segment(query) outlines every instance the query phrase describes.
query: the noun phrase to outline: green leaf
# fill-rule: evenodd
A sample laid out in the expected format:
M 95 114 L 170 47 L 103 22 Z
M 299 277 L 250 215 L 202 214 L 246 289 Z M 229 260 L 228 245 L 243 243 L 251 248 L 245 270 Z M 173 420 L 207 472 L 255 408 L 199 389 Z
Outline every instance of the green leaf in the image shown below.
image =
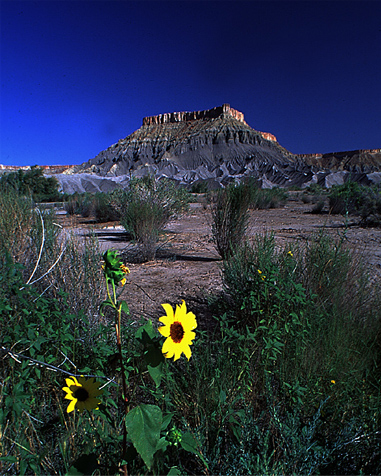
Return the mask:
M 107 306 L 113 307 L 113 308 L 115 307 L 111 300 L 107 299 L 108 300 L 103 301 L 100 306 L 100 312 L 101 316 L 104 316 L 104 313 L 103 308 Z
M 208 465 L 205 459 L 199 450 L 199 443 L 192 433 L 188 431 L 189 432 L 183 433 L 182 438 L 180 443 L 182 447 L 184 450 L 195 454 L 201 459 L 207 469 Z
M 161 350 L 156 346 L 150 345 L 144 356 L 147 366 L 148 371 L 152 379 L 154 380 L 156 387 L 159 387 L 163 375 L 163 371 L 164 357 Z
M 126 301 L 121 301 L 120 304 L 121 310 L 128 315 L 129 315 L 129 308 Z
M 137 451 L 141 456 L 144 462 L 149 469 L 152 467 L 153 461 L 153 456 L 156 451 L 160 436 L 160 432 L 162 424 L 162 412 L 160 408 L 155 405 L 145 404 L 141 404 L 131 410 L 127 415 L 125 421 L 128 434 L 133 444 Z
M 173 417 L 174 413 L 169 413 L 163 417 L 162 426 L 161 425 L 161 430 L 165 430 L 168 426 L 171 421 L 172 417 Z
M 139 327 L 135 334 L 136 339 L 143 344 L 145 344 L 152 343 L 153 339 L 156 337 L 156 333 L 154 329 L 151 321 L 147 321 L 143 326 Z
M 170 471 L 168 472 L 167 476 L 181 476 L 181 471 L 176 467 L 171 467 Z
M 156 451 L 163 450 L 161 451 L 165 451 L 167 447 L 170 443 L 167 441 L 165 437 L 161 437 L 159 441 L 156 448 Z
M 95 453 L 86 454 L 82 455 L 74 462 L 69 471 L 65 476 L 78 476 L 86 474 L 92 474 L 99 468 L 97 455 Z

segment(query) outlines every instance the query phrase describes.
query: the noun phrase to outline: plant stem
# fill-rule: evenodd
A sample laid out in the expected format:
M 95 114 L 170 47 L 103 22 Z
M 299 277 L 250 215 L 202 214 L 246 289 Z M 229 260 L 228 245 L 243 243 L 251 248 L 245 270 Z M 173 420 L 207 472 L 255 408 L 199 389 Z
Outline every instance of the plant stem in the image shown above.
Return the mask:
M 128 411 L 128 406 L 127 387 L 125 375 L 125 371 L 123 361 L 122 349 L 121 334 L 121 322 L 122 304 L 117 305 L 117 299 L 115 285 L 114 281 L 112 279 L 113 299 L 111 299 L 110 293 L 107 280 L 106 281 L 107 291 L 109 298 L 113 305 L 113 306 L 116 311 L 115 327 L 116 333 L 116 340 L 119 357 L 121 373 L 122 381 L 122 396 L 124 408 L 124 414 L 127 415 Z M 126 425 L 124 421 L 123 428 L 122 457 L 124 461 L 126 456 L 127 434 Z M 123 474 L 127 475 L 127 465 L 122 465 Z

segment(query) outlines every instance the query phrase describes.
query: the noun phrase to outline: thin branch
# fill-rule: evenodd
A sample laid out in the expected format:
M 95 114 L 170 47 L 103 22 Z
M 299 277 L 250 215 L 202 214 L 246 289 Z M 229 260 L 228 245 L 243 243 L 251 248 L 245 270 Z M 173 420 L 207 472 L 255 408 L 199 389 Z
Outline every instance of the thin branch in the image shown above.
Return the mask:
M 40 217 L 42 225 L 42 240 L 41 244 L 38 258 L 34 269 L 26 284 L 30 284 L 29 283 L 33 277 L 37 269 L 41 258 L 44 245 L 45 241 L 45 228 L 43 218 L 40 210 L 38 209 L 40 208 L 36 208 L 36 210 L 38 213 Z
M 113 383 L 117 383 L 113 379 L 109 379 L 109 378 L 105 376 L 101 376 L 85 374 L 81 374 L 69 372 L 47 363 L 32 358 L 18 353 L 11 350 L 1 345 L 0 350 L 4 352 L 5 356 L 9 355 L 9 356 L 18 362 L 20 362 L 16 359 L 16 355 L 20 359 L 24 359 L 34 363 L 45 367 L 56 372 L 60 372 L 73 377 L 78 377 L 83 376 L 89 378 L 101 379 L 105 379 Z
M 41 276 L 37 279 L 30 283 L 30 285 L 31 285 L 37 282 L 43 278 L 51 272 L 52 270 L 57 264 L 60 260 L 62 256 L 66 250 L 66 244 L 65 246 L 61 253 L 57 259 L 54 263 L 49 269 L 48 271 L 47 271 Z M 28 284 L 27 282 L 26 284 Z

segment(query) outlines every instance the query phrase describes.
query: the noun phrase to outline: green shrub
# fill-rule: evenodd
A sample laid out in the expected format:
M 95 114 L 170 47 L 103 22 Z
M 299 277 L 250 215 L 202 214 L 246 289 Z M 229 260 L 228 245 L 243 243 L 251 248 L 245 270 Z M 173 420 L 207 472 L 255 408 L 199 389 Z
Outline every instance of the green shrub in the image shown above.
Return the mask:
M 112 194 L 104 193 L 100 192 L 95 194 L 87 193 L 81 194 L 74 194 L 65 202 L 64 207 L 66 211 L 69 215 L 80 215 L 85 218 L 93 216 L 97 223 L 103 223 L 111 221 L 116 221 L 120 220 L 120 212 L 114 208 L 113 203 Z
M 200 180 L 192 184 L 190 191 L 191 193 L 200 194 L 206 193 L 209 191 L 208 182 L 204 180 Z
M 361 219 L 360 224 L 362 226 L 381 226 L 381 188 L 378 186 L 363 186 L 353 182 L 346 182 L 344 185 L 332 187 L 329 195 L 330 213 L 351 214 L 359 215 Z
M 374 186 L 372 187 L 364 187 L 363 192 L 361 198 L 361 203 L 359 207 L 358 212 L 361 218 L 360 226 L 381 226 L 381 187 Z
M 64 207 L 68 215 L 80 215 L 85 218 L 90 217 L 94 212 L 94 195 L 90 193 L 86 192 L 87 193 L 81 194 L 75 193 L 65 202 Z
M 28 237 L 31 222 L 33 218 L 33 204 L 31 199 L 27 197 L 21 197 L 15 192 L 2 192 L 0 196 L 0 255 L 8 253 L 16 260 L 21 259 L 29 246 Z
M 242 244 L 247 227 L 249 214 L 248 210 L 253 196 L 253 189 L 250 184 L 243 183 L 238 185 L 231 184 L 224 189 L 217 191 L 212 206 L 212 228 L 213 238 L 218 252 L 223 259 L 225 259 L 232 255 L 237 247 Z
M 354 212 L 359 208 L 361 204 L 362 186 L 355 182 L 349 181 L 341 185 L 333 186 L 329 193 L 329 204 L 330 212 L 334 214 L 350 214 Z
M 94 211 L 93 211 L 95 219 L 99 223 L 103 223 L 112 221 L 116 221 L 120 220 L 121 216 L 120 212 L 115 209 L 112 204 L 112 199 L 110 195 L 103 193 L 96 193 L 94 199 Z
M 166 179 L 156 180 L 154 177 L 148 176 L 143 178 L 135 178 L 131 180 L 128 190 L 124 191 L 116 191 L 111 196 L 111 202 L 116 210 L 120 212 L 121 216 L 121 225 L 131 234 L 138 244 L 141 257 L 145 262 L 155 257 L 159 233 L 168 221 L 172 218 L 178 216 L 189 208 L 190 194 L 183 188 L 176 185 L 173 181 Z
M 275 187 L 271 189 L 266 189 L 256 188 L 249 208 L 258 209 L 265 209 L 281 207 L 286 203 L 288 198 L 288 194 L 286 190 L 278 187 Z
M 33 165 L 30 170 L 24 171 L 20 169 L 16 172 L 12 172 L 2 175 L 0 179 L 0 191 L 5 192 L 14 192 L 24 196 L 31 195 L 34 201 L 41 202 L 58 201 L 62 195 L 58 192 L 59 184 L 56 178 L 52 177 L 44 177 L 43 169 Z

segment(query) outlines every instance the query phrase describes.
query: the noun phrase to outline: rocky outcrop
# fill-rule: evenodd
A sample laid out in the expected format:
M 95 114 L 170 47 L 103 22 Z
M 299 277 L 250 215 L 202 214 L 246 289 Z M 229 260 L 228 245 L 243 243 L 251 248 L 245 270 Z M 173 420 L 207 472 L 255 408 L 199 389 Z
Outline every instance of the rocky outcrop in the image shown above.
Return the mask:
M 325 154 L 314 154 L 300 155 L 299 157 L 303 159 L 305 163 L 311 166 L 315 171 L 322 170 L 333 172 L 345 171 L 359 174 L 364 173 L 368 174 L 376 172 L 381 172 L 381 149 L 372 149 L 368 150 L 359 150 L 329 153 Z
M 143 118 L 143 126 L 148 126 L 160 124 L 165 124 L 177 122 L 185 122 L 199 120 L 203 120 L 214 119 L 220 117 L 231 117 L 246 124 L 244 120 L 244 114 L 241 112 L 231 108 L 229 104 L 223 104 L 222 106 L 213 108 L 209 110 L 186 112 L 176 112 L 157 115 Z
M 190 185 L 200 180 L 207 180 L 211 187 L 220 187 L 231 181 L 238 181 L 245 177 L 254 177 L 268 184 L 286 186 L 304 183 L 312 178 L 311 168 L 296 156 L 281 146 L 273 135 L 252 129 L 245 121 L 243 113 L 225 105 L 204 111 L 184 112 L 163 114 L 144 118 L 142 127 L 124 139 L 122 139 L 87 162 L 73 168 L 66 173 L 84 173 L 97 174 L 105 177 L 132 176 L 143 176 L 149 173 L 161 177 L 169 177 L 186 185 Z
M 303 187 L 315 182 L 328 187 L 350 180 L 356 180 L 364 184 L 381 183 L 381 149 L 323 154 L 295 155 L 281 146 L 274 135 L 251 128 L 246 122 L 243 113 L 232 108 L 227 104 L 204 111 L 176 112 L 145 117 L 141 128 L 100 153 L 89 161 L 71 168 L 56 176 L 61 184 L 61 189 L 68 193 L 88 191 L 108 191 L 117 187 L 124 187 L 133 175 L 139 177 L 149 174 L 159 177 L 167 177 L 189 186 L 203 180 L 211 188 L 222 187 L 232 181 L 240 181 L 247 177 L 253 177 L 261 182 L 263 187 L 279 186 L 284 187 L 295 185 Z

